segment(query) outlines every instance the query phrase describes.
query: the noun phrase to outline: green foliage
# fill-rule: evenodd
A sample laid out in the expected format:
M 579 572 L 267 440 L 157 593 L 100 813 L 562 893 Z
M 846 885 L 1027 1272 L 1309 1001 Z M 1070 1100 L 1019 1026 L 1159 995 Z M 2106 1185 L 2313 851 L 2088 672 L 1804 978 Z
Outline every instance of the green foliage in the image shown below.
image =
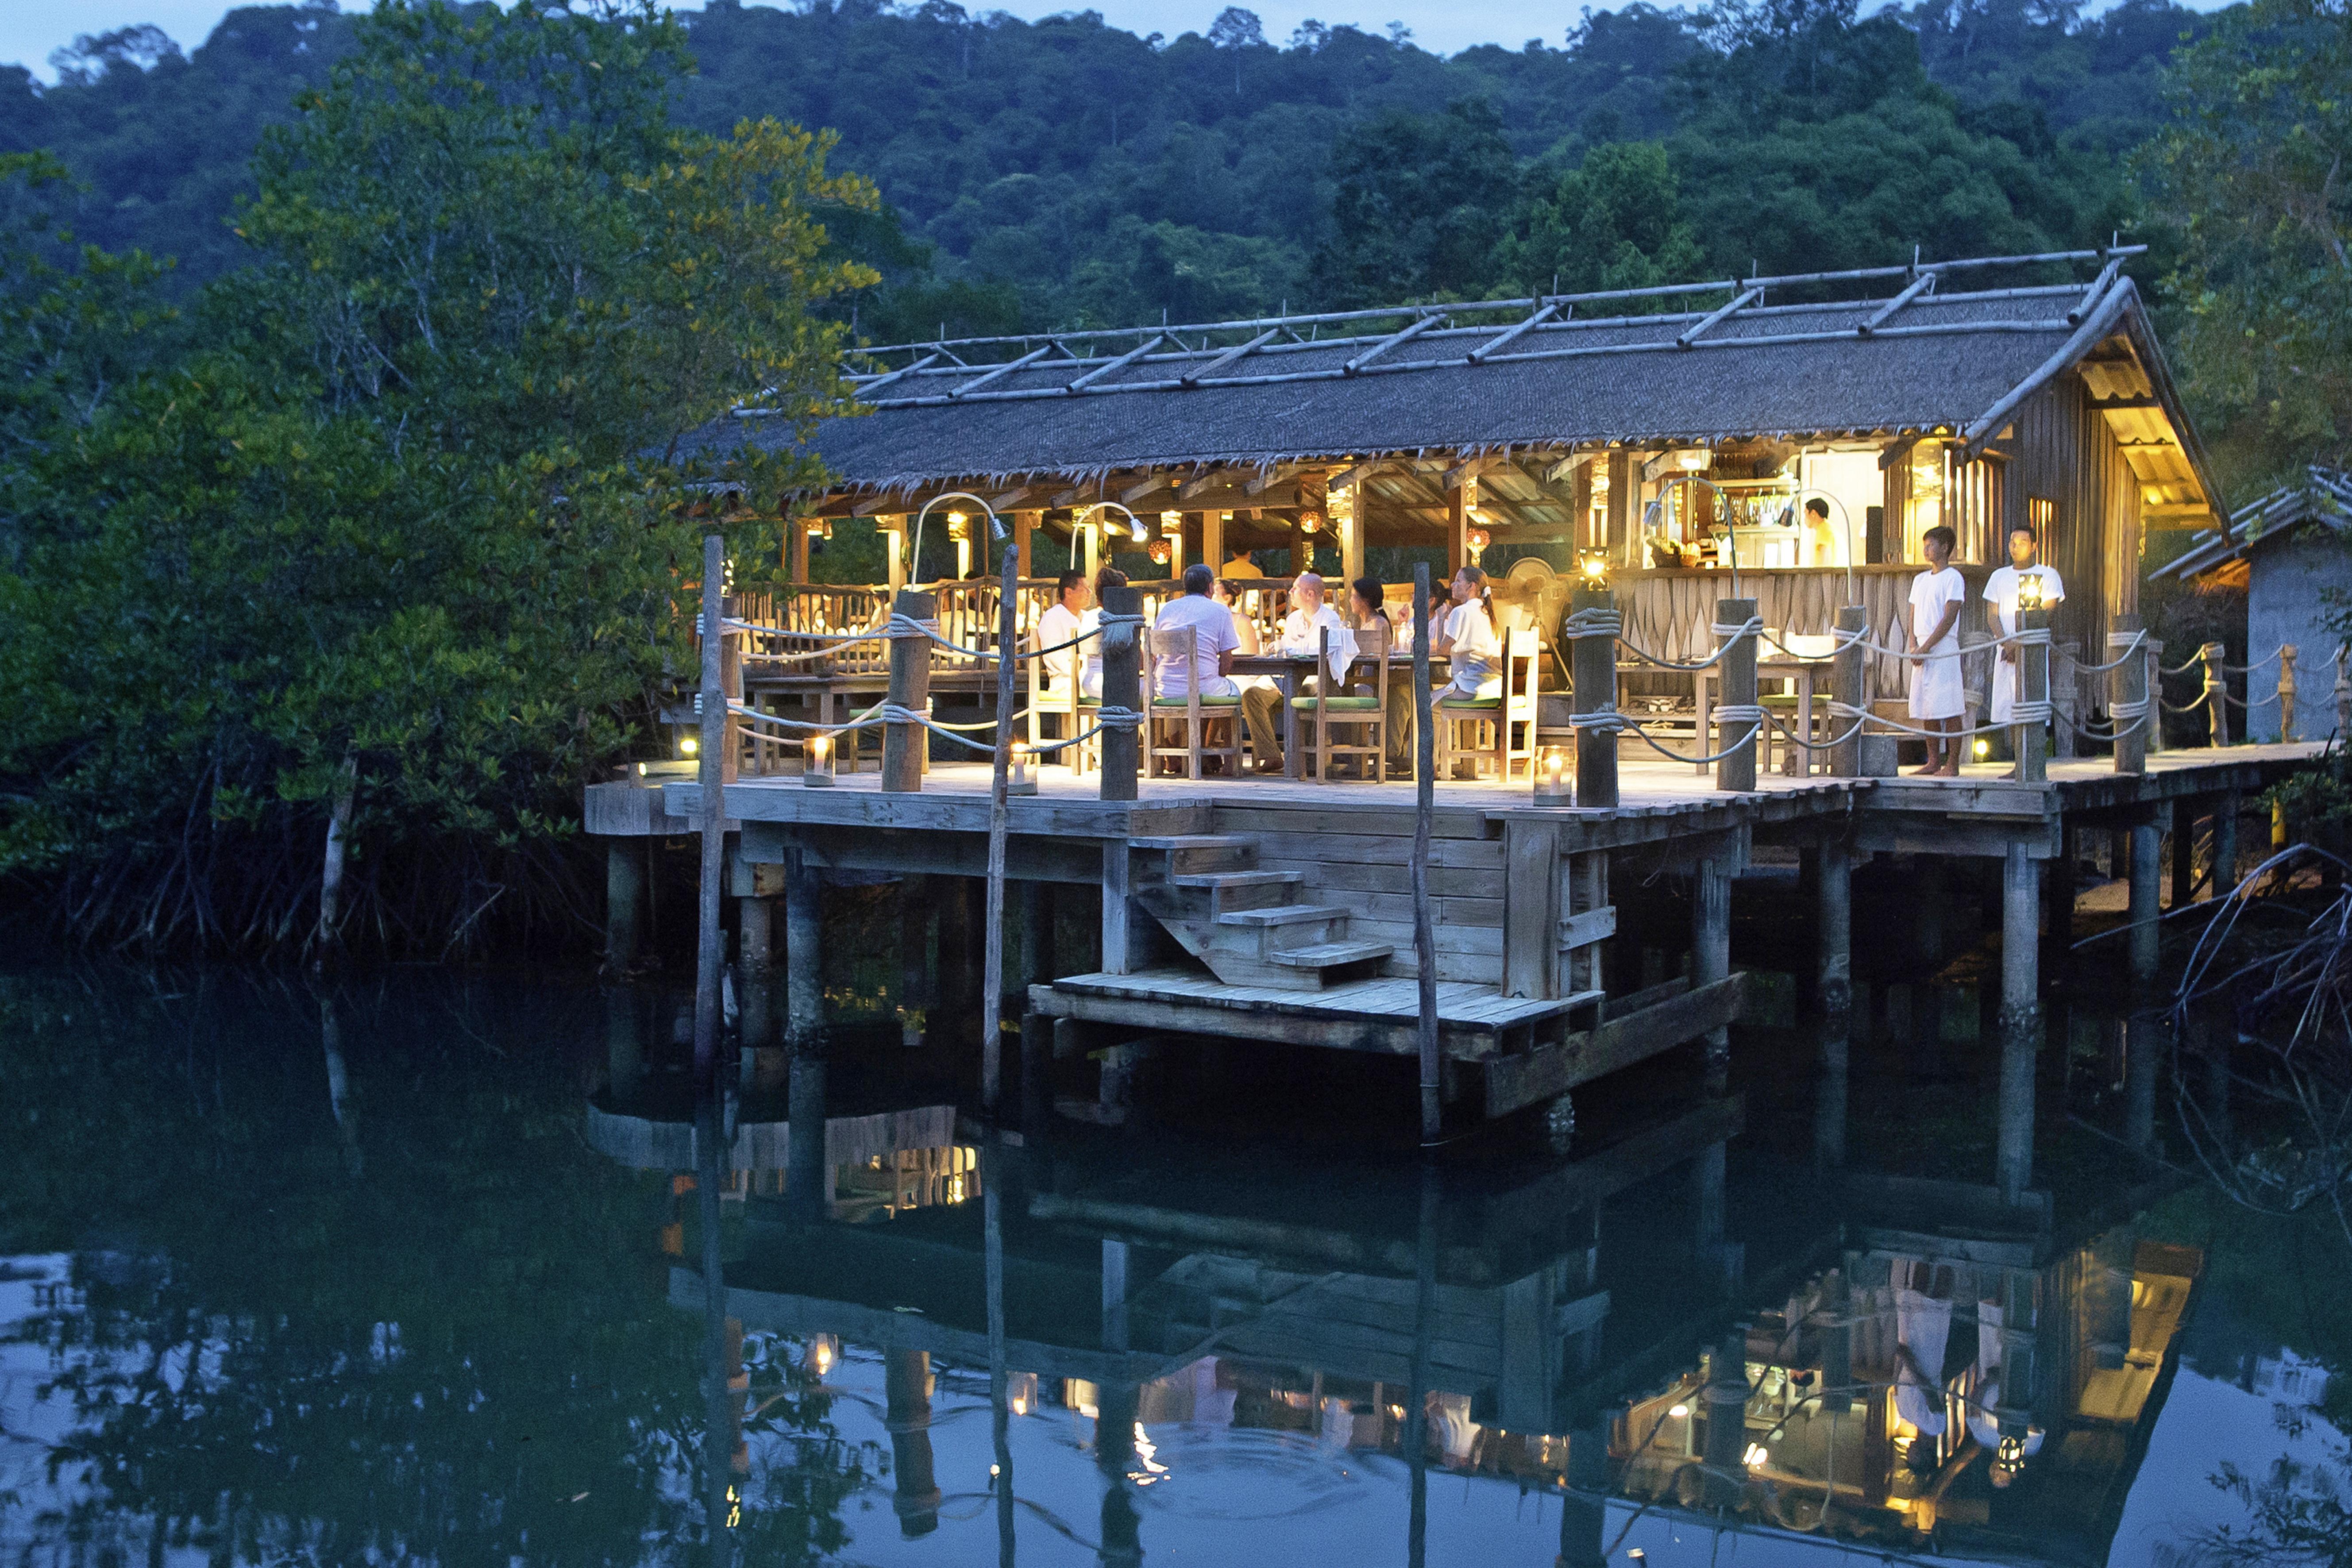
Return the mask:
M 816 302 L 876 277 L 832 255 L 820 211 L 872 209 L 871 187 L 824 174 L 825 140 L 767 121 L 721 138 L 672 131 L 665 104 L 686 62 L 677 25 L 651 12 L 457 11 L 432 1 L 380 10 L 296 121 L 265 140 L 257 194 L 239 223 L 258 259 L 199 303 L 199 341 L 142 374 L 110 377 L 46 323 L 89 317 L 126 269 L 95 256 L 61 278 L 20 262 L 5 347 L 9 363 L 49 365 L 24 417 L 38 426 L 10 468 L 12 561 L 0 577 L 1 869 L 62 878 L 64 916 L 85 931 L 150 942 L 271 942 L 305 932 L 326 811 L 356 781 L 357 910 L 374 941 L 398 949 L 480 938 L 485 911 L 517 934 L 567 917 L 579 786 L 625 754 L 651 690 L 680 659 L 679 584 L 697 570 L 698 531 L 660 456 L 675 437 L 752 389 L 800 427 L 841 404 L 835 376 L 845 329 L 811 314 Z M 811 471 L 790 453 L 751 476 L 767 501 Z
M 2139 158 L 2154 204 L 2178 233 L 2178 255 L 2168 286 L 2179 303 L 2178 345 L 2191 392 L 2226 429 L 2235 469 L 2251 477 L 2281 472 L 2312 460 L 2342 463 L 2352 452 L 2352 258 L 2345 245 L 2352 218 L 2341 169 L 2352 143 L 2352 9 L 2334 0 L 2258 0 L 2225 16 L 2210 36 L 2180 54 L 2168 83 L 2173 123 Z
M 1577 168 L 1562 172 L 1548 192 L 1538 192 L 1522 205 L 1496 250 L 1496 268 L 1515 292 L 1550 291 L 1580 291 L 1641 288 L 1689 279 L 1700 274 L 1701 256 L 1693 228 L 1681 211 L 1679 183 L 1661 142 L 1621 142 L 1595 147 Z

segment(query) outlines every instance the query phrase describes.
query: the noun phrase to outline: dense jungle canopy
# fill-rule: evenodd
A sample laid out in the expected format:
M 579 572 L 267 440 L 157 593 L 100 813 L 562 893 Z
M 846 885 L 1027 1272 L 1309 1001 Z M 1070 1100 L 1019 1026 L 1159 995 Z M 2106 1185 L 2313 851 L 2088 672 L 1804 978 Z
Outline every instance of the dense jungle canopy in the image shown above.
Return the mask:
M 2157 247 L 2137 264 L 2235 499 L 2302 461 L 2341 457 L 2352 417 L 2342 155 L 2352 140 L 2352 30 L 2343 0 L 2263 0 L 2207 16 L 2155 0 L 2090 12 L 2068 0 L 1967 0 L 1860 14 L 1857 0 L 1730 0 L 1710 10 L 1588 10 L 1564 36 L 1434 56 L 1404 33 L 1309 23 L 1278 42 L 1237 7 L 1176 38 L 1134 37 L 1088 11 L 1029 22 L 948 4 L 719 5 L 675 18 L 638 2 L 474 6 L 390 0 L 364 17 L 314 5 L 240 8 L 192 50 L 149 26 L 79 39 L 47 83 L 0 68 L 0 867 L 84 935 L 149 945 L 278 946 L 315 923 L 320 840 L 335 801 L 352 802 L 351 934 L 393 952 L 578 936 L 595 904 L 572 849 L 579 786 L 644 745 L 652 696 L 683 667 L 675 598 L 695 549 L 666 443 L 750 388 L 774 386 L 803 423 L 841 407 L 840 351 L 865 342 L 1590 287 L 2101 244 L 2120 231 Z M 739 570 L 775 555 L 746 539 Z

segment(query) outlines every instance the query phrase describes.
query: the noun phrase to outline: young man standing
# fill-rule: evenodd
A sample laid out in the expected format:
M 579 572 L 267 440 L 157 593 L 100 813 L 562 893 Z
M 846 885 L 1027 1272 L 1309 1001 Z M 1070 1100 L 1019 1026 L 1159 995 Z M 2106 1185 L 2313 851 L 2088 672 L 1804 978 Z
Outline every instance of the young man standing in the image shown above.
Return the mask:
M 1957 542 L 1953 529 L 1941 525 L 1928 529 L 1922 539 L 1929 567 L 1913 580 L 1909 592 L 1908 657 L 1911 665 L 1908 715 L 1927 731 L 1927 765 L 1919 771 L 1922 775 L 1959 776 L 1960 736 L 1965 703 L 1958 620 L 1966 598 L 1965 579 L 1949 563 Z
M 2064 598 L 2063 583 L 2056 570 L 2036 563 L 2038 538 L 2031 525 L 2020 523 L 2009 534 L 2009 563 L 1990 574 L 1984 591 L 1985 601 L 1993 613 L 1995 634 L 2002 639 L 1994 668 L 1990 715 L 1995 724 L 2008 723 L 2017 702 L 2021 700 L 2022 660 L 2019 646 L 2010 640 L 2017 633 L 2021 583 L 2030 578 L 2039 580 L 2043 606 L 2053 605 Z M 2012 750 L 2019 737 L 2012 731 Z

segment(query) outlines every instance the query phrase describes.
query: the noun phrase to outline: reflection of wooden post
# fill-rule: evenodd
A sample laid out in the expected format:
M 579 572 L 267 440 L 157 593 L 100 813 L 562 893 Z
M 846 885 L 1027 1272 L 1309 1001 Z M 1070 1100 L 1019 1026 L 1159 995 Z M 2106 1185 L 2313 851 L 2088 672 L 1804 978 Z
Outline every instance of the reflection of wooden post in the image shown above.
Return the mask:
M 2294 664 L 2299 651 L 2294 645 L 2284 645 L 2279 651 L 2279 674 L 2276 690 L 2279 711 L 2279 741 L 2291 744 L 2295 739 L 2295 707 L 2298 690 Z
M 1721 791 L 1749 792 L 1756 788 L 1759 750 L 1761 744 L 1760 723 L 1751 716 L 1718 722 L 1716 750 L 1724 753 L 1717 763 L 1717 787 Z M 1737 629 L 1725 633 L 1728 639 L 1720 667 L 1718 713 L 1744 709 L 1753 711 L 1758 704 L 1757 639 L 1754 634 Z M 1724 599 L 1716 601 L 1716 624 L 1726 628 L 1743 628 L 1758 613 L 1758 601 L 1751 599 Z
M 1866 605 L 1852 605 L 1839 607 L 1834 623 L 1841 641 L 1833 656 L 1832 678 L 1833 700 L 1839 709 L 1832 719 L 1837 732 L 1854 731 L 1832 748 L 1829 772 L 1836 777 L 1860 777 L 1862 744 L 1860 721 L 1852 715 L 1864 708 L 1866 650 L 1861 641 L 1868 632 Z
M 2118 660 L 2110 673 L 2110 717 L 2116 736 L 2114 742 L 2114 772 L 2124 774 L 2144 773 L 2147 738 L 2157 717 L 2148 680 L 2149 661 L 2130 650 L 2141 626 L 2137 615 L 2117 614 L 2108 638 L 2110 658 Z
M 927 713 L 932 644 L 923 634 L 912 630 L 888 637 L 888 703 L 917 714 Z M 929 734 L 919 723 L 893 721 L 885 724 L 881 788 L 892 792 L 919 792 Z M 894 614 L 919 622 L 929 622 L 937 616 L 937 600 L 934 595 L 902 589 L 894 598 Z
M 2040 940 L 2040 869 L 2021 844 L 2009 845 L 2002 869 L 2001 976 L 1999 1023 L 2002 1051 L 1999 1097 L 1996 1178 L 2004 1203 L 2020 1204 L 2032 1178 L 2035 1069 L 2041 1024 L 2038 999 L 2038 951 Z M 2021 627 L 2029 615 L 2046 618 L 2046 612 L 2021 611 Z M 2028 646 L 2025 654 L 2046 653 L 2046 648 Z
M 2020 705 L 2029 707 L 2049 704 L 2051 692 L 2050 644 L 2030 641 L 2018 645 Z M 2013 727 L 2013 742 L 2017 752 L 2020 781 L 2032 784 L 2045 784 L 2048 722 L 2033 719 Z M 2017 613 L 2019 633 L 2048 632 L 2051 614 L 2046 608 L 2021 608 Z
M 1572 711 L 1580 716 L 1615 709 L 1618 639 L 1615 636 L 1587 635 L 1572 639 Z M 1618 733 L 1601 727 L 1580 726 L 1576 731 L 1577 802 L 1580 806 L 1612 807 L 1620 804 Z M 1571 612 L 1617 613 L 1613 594 L 1605 588 L 1580 588 L 1571 596 Z
M 2218 750 L 2230 744 L 2228 705 L 2225 665 L 2226 647 L 2219 642 L 2209 642 L 2201 646 L 2200 656 L 2204 675 L 2204 701 L 2209 714 L 2209 744 Z
M 1110 586 L 1100 591 L 1100 607 L 1106 619 L 1099 635 L 1103 659 L 1102 705 L 1106 717 L 1100 739 L 1100 799 L 1130 802 L 1139 796 L 1140 728 L 1144 708 L 1140 663 L 1140 591 L 1131 586 Z M 1122 710 L 1134 716 L 1116 724 L 1108 721 L 1113 710 Z

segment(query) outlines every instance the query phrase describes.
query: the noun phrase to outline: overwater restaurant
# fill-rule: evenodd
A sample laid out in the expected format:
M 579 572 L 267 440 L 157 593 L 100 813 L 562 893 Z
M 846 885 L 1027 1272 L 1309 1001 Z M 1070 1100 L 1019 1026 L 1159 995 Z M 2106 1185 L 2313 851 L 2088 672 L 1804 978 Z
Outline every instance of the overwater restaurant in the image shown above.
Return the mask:
M 1265 574 L 1236 584 L 1235 605 L 1271 632 L 1297 570 L 1406 576 L 1391 547 L 1413 547 L 1488 570 L 1501 621 L 1539 639 L 1544 689 L 1567 686 L 1566 650 L 1552 644 L 1570 573 L 1607 566 L 1631 647 L 1670 660 L 1705 655 L 1716 599 L 1751 595 L 1774 637 L 1828 640 L 1839 605 L 1863 604 L 1878 641 L 1901 646 L 1903 605 L 1928 529 L 1949 524 L 1970 593 L 1963 640 L 1984 642 L 1981 580 L 2003 557 L 2010 525 L 2032 523 L 2067 590 L 2053 618 L 2057 646 L 2097 661 L 2115 616 L 2134 612 L 2144 532 L 2217 525 L 2219 496 L 2134 282 L 2126 248 L 1687 283 L 1651 289 L 892 346 L 863 352 L 853 384 L 867 413 L 822 423 L 813 443 L 836 479 L 795 503 L 785 603 L 759 608 L 778 625 L 812 633 L 872 625 L 908 572 L 914 534 L 951 541 L 961 582 L 941 584 L 941 623 L 971 647 L 992 635 L 989 533 L 971 496 L 1007 521 L 1025 585 L 1022 626 L 1032 626 L 1054 589 L 1027 568 L 1041 531 L 1086 570 L 1116 555 L 1153 599 L 1192 562 Z M 889 540 L 887 584 L 810 584 L 810 544 L 848 519 L 869 519 Z M 704 457 L 792 439 L 792 431 L 752 402 L 692 437 Z M 1880 698 L 1902 695 L 1902 671 L 1882 656 L 1874 674 Z M 1630 690 L 1686 697 L 1690 678 L 1665 675 Z

